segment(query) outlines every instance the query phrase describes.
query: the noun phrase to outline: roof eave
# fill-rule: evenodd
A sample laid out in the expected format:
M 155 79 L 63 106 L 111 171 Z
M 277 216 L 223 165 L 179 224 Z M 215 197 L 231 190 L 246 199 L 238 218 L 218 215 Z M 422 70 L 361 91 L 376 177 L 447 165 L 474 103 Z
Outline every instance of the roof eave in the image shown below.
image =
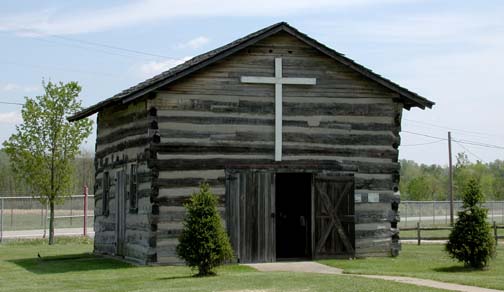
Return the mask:
M 186 76 L 211 64 L 227 57 L 242 49 L 283 30 L 300 40 L 315 48 L 324 54 L 329 56 L 359 73 L 368 78 L 395 92 L 399 93 L 401 97 L 407 99 L 404 103 L 407 109 L 413 106 L 423 109 L 432 107 L 435 103 L 415 93 L 410 91 L 379 75 L 310 37 L 284 22 L 280 22 L 264 29 L 251 34 L 250 38 L 240 42 L 199 62 L 189 66 L 174 74 L 161 79 L 136 90 L 123 95 L 119 94 L 87 108 L 67 118 L 70 122 L 85 118 L 99 111 L 103 108 L 112 104 L 119 102 L 123 104 L 128 103 L 144 96 L 148 93 Z
M 341 54 L 292 27 L 287 24 L 285 27 L 285 31 L 289 33 L 293 36 L 318 50 L 322 53 L 329 56 L 372 80 L 393 91 L 398 92 L 401 96 L 410 100 L 417 107 L 424 109 L 426 107 L 431 108 L 435 103 L 425 98 L 398 85 L 375 73 Z

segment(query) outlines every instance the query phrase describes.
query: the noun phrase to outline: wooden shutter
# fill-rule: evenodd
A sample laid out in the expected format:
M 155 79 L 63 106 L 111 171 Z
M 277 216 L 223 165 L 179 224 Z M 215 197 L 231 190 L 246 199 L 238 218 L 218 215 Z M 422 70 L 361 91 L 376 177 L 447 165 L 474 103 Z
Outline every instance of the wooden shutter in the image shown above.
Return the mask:
M 332 177 L 320 175 L 314 176 L 314 228 L 315 226 L 313 252 L 314 258 L 355 257 L 355 229 L 354 206 L 354 178 L 350 176 L 336 176 Z
M 276 259 L 275 240 L 275 223 L 274 212 L 275 208 L 274 199 L 274 174 L 267 172 L 242 171 L 240 172 L 228 172 L 226 184 L 226 220 L 228 233 L 237 258 L 241 263 L 262 262 L 271 262 Z

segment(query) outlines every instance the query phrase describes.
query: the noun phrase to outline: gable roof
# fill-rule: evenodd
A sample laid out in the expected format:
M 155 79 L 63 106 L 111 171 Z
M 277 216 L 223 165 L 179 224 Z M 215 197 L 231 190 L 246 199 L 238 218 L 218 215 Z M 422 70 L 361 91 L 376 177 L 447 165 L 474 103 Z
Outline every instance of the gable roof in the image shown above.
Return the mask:
M 279 32 L 284 31 L 295 37 L 301 41 L 313 47 L 322 53 L 343 64 L 366 77 L 399 94 L 406 110 L 412 107 L 418 107 L 424 109 L 426 107 L 431 108 L 435 103 L 379 75 L 350 59 L 301 32 L 296 29 L 285 22 L 280 22 L 255 32 L 232 42 L 228 44 L 195 57 L 181 64 L 125 90 L 113 96 L 72 115 L 67 120 L 73 121 L 85 118 L 113 104 L 124 104 L 145 96 L 159 88 L 171 83 L 196 71 L 225 58 L 233 54 L 242 49 Z

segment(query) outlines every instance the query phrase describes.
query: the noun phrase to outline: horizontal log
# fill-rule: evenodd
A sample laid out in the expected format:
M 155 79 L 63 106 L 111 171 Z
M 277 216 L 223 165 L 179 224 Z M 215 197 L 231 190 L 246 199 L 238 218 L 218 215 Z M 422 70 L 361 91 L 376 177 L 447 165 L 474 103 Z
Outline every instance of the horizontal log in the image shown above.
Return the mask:
M 178 94 L 172 91 L 159 91 L 156 96 L 157 100 L 156 105 L 160 105 L 162 108 L 171 107 L 180 103 L 185 103 L 191 100 L 202 100 L 220 102 L 233 102 L 248 101 L 271 102 L 273 98 L 260 96 L 244 95 L 234 96 L 226 94 L 222 95 L 194 94 L 189 93 L 183 94 Z M 295 103 L 327 103 L 334 104 L 338 103 L 345 104 L 394 104 L 395 102 L 392 96 L 388 95 L 385 97 L 328 97 L 313 97 L 309 98 L 290 95 L 288 96 L 284 96 L 284 102 Z M 231 77 L 215 77 L 219 82 L 228 80 L 235 81 L 241 79 L 241 76 Z M 158 117 L 163 117 L 163 108 L 159 114 L 158 112 Z M 358 90 L 358 86 L 354 86 Z M 348 84 L 349 87 L 353 85 Z M 235 75 L 235 73 L 230 74 Z
M 397 110 L 395 104 L 383 103 L 385 104 L 358 104 L 332 103 L 295 103 L 283 102 L 283 113 L 285 116 L 294 115 L 302 115 L 306 116 L 321 115 L 354 115 L 361 116 L 365 115 L 374 116 L 393 116 Z M 185 100 L 171 106 L 170 109 L 199 111 L 246 113 L 269 114 L 274 113 L 274 102 L 263 102 L 243 100 L 232 102 L 228 102 L 209 100 L 191 99 L 193 100 Z M 247 89 L 242 87 L 239 92 Z M 211 91 L 204 88 L 207 93 Z
M 334 145 L 378 145 L 389 146 L 399 143 L 399 138 L 390 134 L 378 134 L 370 135 L 366 134 L 338 133 L 315 133 L 283 132 L 283 142 L 295 142 L 314 143 Z M 161 138 L 161 142 L 165 142 L 164 138 L 166 137 L 172 140 L 175 138 L 204 138 L 213 141 L 274 141 L 274 132 L 238 131 L 230 133 L 224 133 L 216 131 L 198 131 L 166 129 L 160 130 Z
M 168 116 L 168 117 L 159 117 L 159 123 L 167 123 L 175 124 L 179 123 L 184 124 L 193 124 L 196 129 L 200 125 L 253 125 L 274 126 L 274 119 L 233 117 L 208 117 L 200 116 L 202 117 L 186 116 Z M 314 123 L 307 120 L 284 120 L 282 124 L 286 127 L 302 127 L 311 128 L 315 127 L 333 129 L 353 130 L 376 131 L 392 131 L 396 133 L 400 130 L 396 125 L 377 123 L 358 123 L 327 121 L 318 121 Z M 163 128 L 162 124 L 159 128 Z
M 191 87 L 182 88 L 182 87 L 170 89 L 170 92 L 178 95 L 191 94 L 204 94 L 210 96 L 221 97 L 219 96 L 240 97 L 253 97 L 274 98 L 274 87 L 266 86 L 258 87 L 260 86 L 242 84 L 241 87 L 237 87 L 233 89 L 204 88 Z M 366 89 L 337 88 L 324 90 L 306 90 L 306 86 L 301 86 L 297 89 L 290 89 L 284 88 L 284 96 L 288 97 L 321 98 L 392 98 L 394 95 L 386 93 L 381 93 Z M 167 109 L 180 108 L 175 106 L 172 104 L 164 104 L 159 102 L 155 105 L 162 109 Z M 301 88 L 305 90 L 298 90 Z
M 158 174 L 158 178 L 161 179 L 171 179 L 186 178 L 190 177 L 206 179 L 218 179 L 219 177 L 223 177 L 225 174 L 225 170 L 221 169 L 212 169 L 208 170 L 202 170 L 174 171 L 167 171 L 159 172 Z
M 152 147 L 153 150 L 160 154 L 181 153 L 204 153 L 211 154 L 224 153 L 228 154 L 243 153 L 268 153 L 270 154 L 274 152 L 274 145 L 238 145 L 234 146 L 233 143 L 225 143 L 224 145 L 220 145 L 217 143 L 196 144 L 190 143 L 160 143 Z M 315 146 L 311 147 L 302 146 L 284 145 L 282 151 L 284 155 L 318 155 L 322 154 L 327 155 L 357 157 L 386 158 L 395 159 L 399 153 L 394 148 L 382 149 L 373 148 L 369 149 L 363 148 L 335 148 Z
M 160 206 L 182 206 L 190 201 L 190 196 L 180 196 L 176 197 L 159 197 L 155 199 L 154 198 L 154 202 L 158 204 Z M 218 204 L 222 206 L 225 204 L 225 196 L 223 195 L 216 195 L 216 196 L 218 200 Z
M 358 124 L 358 123 L 365 124 L 381 124 L 396 125 L 397 119 L 396 121 L 397 114 L 393 116 L 370 116 L 334 115 L 325 115 L 311 116 L 301 115 L 283 116 L 283 121 L 303 121 L 313 123 L 313 121 L 326 122 L 330 122 Z M 174 109 L 166 109 L 162 110 L 159 110 L 157 119 L 162 119 L 166 117 L 191 117 L 200 118 L 204 117 L 215 118 L 226 118 L 239 119 L 241 118 L 253 120 L 258 119 L 271 120 L 275 117 L 274 113 L 267 114 L 263 113 L 259 115 L 255 114 L 239 113 L 217 113 L 201 111 L 178 110 Z
M 202 183 L 206 183 L 213 187 L 214 186 L 222 186 L 225 182 L 225 177 L 220 177 L 216 179 L 195 178 L 187 177 L 189 178 L 166 179 L 158 179 L 154 185 L 160 188 L 174 188 L 192 186 L 198 186 Z
M 105 134 L 98 135 L 96 140 L 96 144 L 100 145 L 112 143 L 120 140 L 130 136 L 139 135 L 148 133 L 149 126 L 149 122 L 147 119 L 143 119 L 143 120 L 128 124 L 128 127 L 123 127 L 116 129 L 105 135 Z
M 172 188 L 160 188 L 157 197 L 166 197 L 171 198 L 169 197 L 189 196 L 194 193 L 196 193 L 200 190 L 199 185 L 193 185 L 195 186 L 191 186 Z M 211 192 L 215 195 L 224 195 L 225 193 L 225 189 L 224 185 L 215 185 L 210 188 Z M 153 199 L 155 198 L 154 196 Z
M 360 198 L 356 203 L 356 208 L 363 209 L 365 208 L 369 210 L 378 209 L 391 209 L 391 202 L 399 202 L 399 197 L 393 193 L 392 187 L 388 189 L 384 190 L 366 189 L 367 190 L 362 189 L 355 190 L 355 194 Z M 373 194 L 378 194 L 378 202 L 374 201 L 370 202 L 368 197 L 370 193 Z
M 159 240 L 170 239 L 174 239 L 179 238 L 182 232 L 182 229 L 172 229 L 168 230 L 158 230 L 156 234 L 157 239 Z
M 141 101 L 135 104 L 123 105 L 117 105 L 113 107 L 106 108 L 98 114 L 98 132 L 101 132 L 102 129 L 114 128 L 123 125 L 136 122 L 135 121 L 144 119 L 148 116 L 148 112 L 145 108 L 145 101 Z
M 355 219 L 356 217 L 355 223 L 357 224 L 370 223 L 380 223 L 386 220 L 387 220 L 387 214 L 388 214 L 386 210 L 377 210 L 373 211 L 356 211 L 355 214 Z
M 392 234 L 391 230 L 389 228 L 388 230 L 384 229 L 381 229 L 377 230 L 356 230 L 355 236 L 356 240 L 359 239 L 368 239 L 372 238 L 376 239 L 391 238 Z
M 129 148 L 134 148 L 144 146 L 142 147 L 147 147 L 149 142 L 151 141 L 151 137 L 140 137 L 136 139 L 131 139 L 126 141 L 115 144 L 109 147 L 103 147 L 103 149 L 98 151 L 96 151 L 95 156 L 97 159 L 104 158 L 104 157 L 113 153 L 117 153 Z
M 158 160 L 149 160 L 149 164 L 152 168 L 156 168 L 160 171 L 167 170 L 202 170 L 211 169 L 240 168 L 248 168 L 293 169 L 316 170 L 349 171 L 356 171 L 356 167 L 347 163 L 341 163 L 337 161 L 317 161 L 307 160 L 274 162 L 274 161 L 267 159 L 244 160 L 244 159 L 219 159 L 206 159 L 202 160 L 198 159 L 180 159 Z M 379 169 L 379 165 L 375 166 L 364 163 L 360 165 L 362 169 Z

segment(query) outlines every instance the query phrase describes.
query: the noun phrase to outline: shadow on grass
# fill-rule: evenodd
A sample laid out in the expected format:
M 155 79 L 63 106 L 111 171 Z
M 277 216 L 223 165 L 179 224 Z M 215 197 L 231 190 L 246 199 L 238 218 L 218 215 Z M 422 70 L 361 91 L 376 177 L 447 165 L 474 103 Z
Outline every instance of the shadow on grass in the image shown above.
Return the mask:
M 171 280 L 184 279 L 188 279 L 195 278 L 194 276 L 190 275 L 186 275 L 182 276 L 178 276 L 164 277 L 156 279 L 156 280 L 160 281 Z
M 449 266 L 451 267 L 446 267 L 434 268 L 433 271 L 447 273 L 455 273 L 466 272 L 470 272 L 479 271 L 479 270 L 468 267 L 462 266 Z
M 52 256 L 37 258 L 39 257 L 12 260 L 8 261 L 21 267 L 30 272 L 38 274 L 42 274 L 63 273 L 81 271 L 116 269 L 132 268 L 134 266 L 130 264 L 122 262 L 118 260 L 96 256 L 88 253 L 84 253 L 80 254 L 74 254 L 59 256 Z

